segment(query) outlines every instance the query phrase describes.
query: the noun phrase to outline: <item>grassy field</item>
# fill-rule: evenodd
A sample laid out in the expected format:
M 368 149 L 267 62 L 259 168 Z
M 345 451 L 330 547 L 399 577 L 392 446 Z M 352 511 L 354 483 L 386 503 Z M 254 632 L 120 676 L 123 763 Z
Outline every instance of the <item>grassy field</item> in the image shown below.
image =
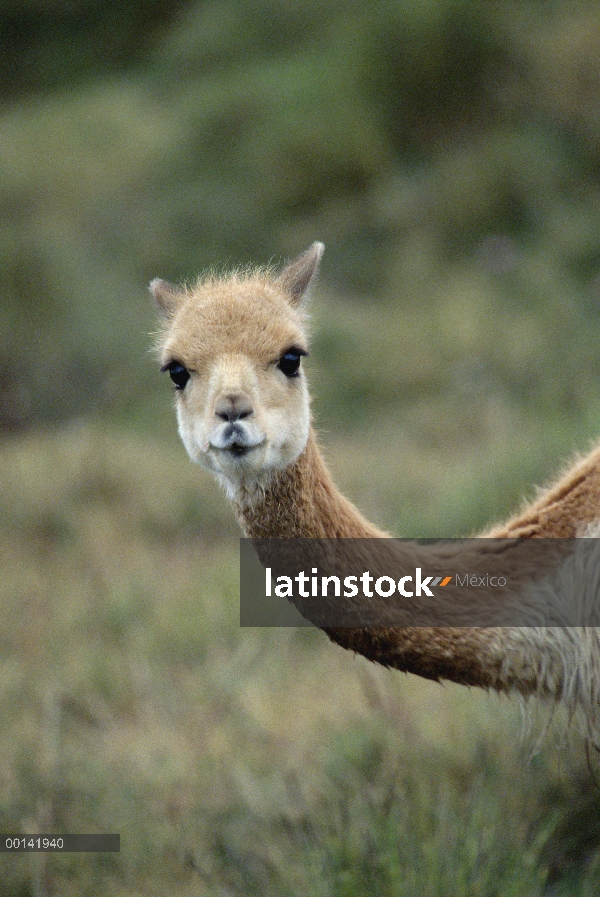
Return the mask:
M 1 588 L 0 734 L 3 831 L 121 832 L 121 854 L 0 857 L 0 895 L 7 895 L 274 895 L 491 895 L 596 894 L 600 880 L 600 793 L 586 764 L 584 745 L 560 713 L 535 752 L 550 710 L 531 707 L 524 720 L 519 703 L 450 685 L 441 686 L 381 669 L 330 644 L 320 632 L 301 630 L 240 630 L 238 623 L 237 531 L 225 501 L 208 479 L 188 462 L 176 438 L 165 398 L 163 438 L 102 424 L 72 426 L 7 440 L 0 446 Z M 405 522 L 434 531 L 436 516 L 465 524 L 475 505 L 465 508 L 465 483 L 477 492 L 509 447 L 475 451 L 467 458 L 439 445 L 417 464 L 415 439 L 397 434 L 383 454 L 392 470 L 364 464 L 382 433 L 370 430 L 326 440 L 338 481 L 383 524 Z M 504 503 L 502 474 L 483 490 L 482 516 Z

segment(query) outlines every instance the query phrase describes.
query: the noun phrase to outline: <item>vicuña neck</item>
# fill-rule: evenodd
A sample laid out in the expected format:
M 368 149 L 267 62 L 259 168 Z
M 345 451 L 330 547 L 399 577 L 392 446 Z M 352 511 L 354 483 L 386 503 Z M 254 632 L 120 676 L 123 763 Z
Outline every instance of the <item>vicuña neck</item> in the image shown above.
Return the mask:
M 326 467 L 314 435 L 311 428 L 306 447 L 296 462 L 284 470 L 276 473 L 265 488 L 258 491 L 246 500 L 234 501 L 234 506 L 242 527 L 247 536 L 254 538 L 380 538 L 386 535 L 366 520 L 360 513 L 337 489 Z

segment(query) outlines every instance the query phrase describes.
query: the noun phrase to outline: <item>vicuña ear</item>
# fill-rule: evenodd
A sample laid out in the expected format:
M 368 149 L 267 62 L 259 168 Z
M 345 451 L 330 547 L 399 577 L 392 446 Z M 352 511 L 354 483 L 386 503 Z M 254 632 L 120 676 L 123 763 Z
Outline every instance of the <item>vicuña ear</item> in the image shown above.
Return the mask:
M 157 278 L 152 280 L 149 286 L 150 291 L 161 313 L 166 317 L 172 317 L 180 304 L 184 294 L 182 290 L 176 286 L 162 279 Z
M 314 242 L 307 250 L 286 266 L 277 278 L 277 282 L 282 286 L 289 295 L 292 305 L 300 305 L 307 295 L 309 287 L 318 270 L 319 265 L 324 249 L 324 244 L 320 242 Z

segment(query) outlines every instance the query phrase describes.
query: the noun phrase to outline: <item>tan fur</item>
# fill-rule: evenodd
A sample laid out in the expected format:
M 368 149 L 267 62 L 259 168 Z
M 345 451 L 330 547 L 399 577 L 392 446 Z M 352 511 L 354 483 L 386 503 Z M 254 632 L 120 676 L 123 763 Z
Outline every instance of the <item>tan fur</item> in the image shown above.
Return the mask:
M 503 525 L 493 529 L 486 535 L 498 538 L 523 537 L 554 538 L 573 538 L 585 535 L 600 519 L 600 448 L 595 448 L 587 457 L 579 461 L 566 471 L 556 484 L 541 493 L 537 500 L 516 515 Z
M 318 267 L 323 247 L 317 243 L 278 274 L 265 269 L 207 278 L 181 291 L 162 281 L 153 281 L 151 289 L 164 317 L 158 348 L 162 366 L 177 361 L 190 371 L 190 380 L 177 396 L 179 431 L 190 457 L 211 471 L 227 492 L 245 534 L 257 538 L 382 538 L 387 536 L 364 518 L 337 490 L 323 461 L 310 421 L 309 396 L 302 368 L 297 377 L 287 378 L 278 367 L 278 359 L 292 346 L 304 351 L 308 349 L 306 324 L 302 304 Z M 327 630 L 337 643 L 382 664 L 433 679 L 449 679 L 470 685 L 567 699 L 572 707 L 583 706 L 589 721 L 596 717 L 600 649 L 597 630 L 543 628 L 392 628 Z M 484 535 L 497 537 L 572 537 L 590 534 L 600 518 L 600 449 L 595 450 L 515 517 Z M 223 448 L 234 422 L 245 455 Z M 224 420 L 220 408 L 245 408 L 244 416 Z

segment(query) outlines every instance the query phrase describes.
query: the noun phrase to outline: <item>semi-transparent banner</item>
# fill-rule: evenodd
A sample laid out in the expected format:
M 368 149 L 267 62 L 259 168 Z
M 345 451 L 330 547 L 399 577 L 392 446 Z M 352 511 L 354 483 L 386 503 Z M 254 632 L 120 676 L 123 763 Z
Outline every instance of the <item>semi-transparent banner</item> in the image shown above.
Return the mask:
M 242 626 L 394 627 L 522 627 L 531 626 L 600 627 L 600 539 L 495 539 L 476 538 L 435 540 L 367 539 L 240 539 L 240 622 Z

